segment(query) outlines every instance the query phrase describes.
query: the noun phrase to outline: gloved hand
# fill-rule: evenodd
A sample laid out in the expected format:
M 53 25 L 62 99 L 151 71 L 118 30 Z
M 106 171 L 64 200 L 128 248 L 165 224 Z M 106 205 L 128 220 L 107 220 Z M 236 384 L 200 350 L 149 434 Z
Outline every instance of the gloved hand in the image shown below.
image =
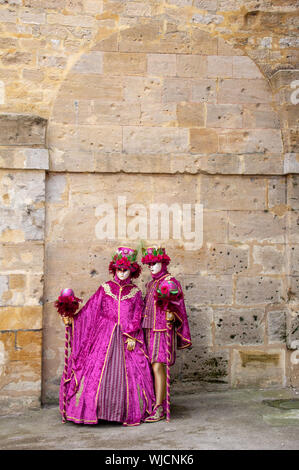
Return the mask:
M 134 350 L 136 342 L 136 340 L 132 338 L 128 338 L 126 341 L 127 345 L 127 348 L 129 351 Z

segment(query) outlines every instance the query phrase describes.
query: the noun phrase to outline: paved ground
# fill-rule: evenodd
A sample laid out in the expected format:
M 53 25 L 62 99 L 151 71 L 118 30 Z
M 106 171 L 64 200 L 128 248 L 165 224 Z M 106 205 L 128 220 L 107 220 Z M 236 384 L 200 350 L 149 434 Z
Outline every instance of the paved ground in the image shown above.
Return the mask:
M 171 422 L 162 421 L 129 428 L 113 423 L 103 423 L 96 425 L 81 425 L 70 423 L 62 424 L 57 406 L 47 406 L 37 410 L 29 410 L 22 414 L 5 416 L 3 409 L 0 421 L 0 450 L 59 450 L 64 449 L 149 450 L 156 449 L 173 450 L 177 449 L 194 450 L 263 450 L 299 450 L 299 390 L 287 388 L 279 389 L 248 389 L 232 390 L 218 384 L 188 384 L 173 393 Z

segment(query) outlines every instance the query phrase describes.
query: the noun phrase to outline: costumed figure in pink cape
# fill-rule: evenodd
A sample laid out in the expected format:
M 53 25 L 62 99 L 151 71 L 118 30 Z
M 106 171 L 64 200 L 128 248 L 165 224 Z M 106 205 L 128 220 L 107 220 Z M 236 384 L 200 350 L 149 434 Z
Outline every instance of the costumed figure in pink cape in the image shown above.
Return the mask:
M 60 411 L 67 420 L 77 423 L 96 424 L 98 420 L 115 421 L 129 426 L 138 425 L 150 414 L 155 400 L 152 373 L 147 354 L 141 322 L 144 304 L 141 291 L 131 280 L 139 276 L 141 269 L 136 261 L 137 251 L 130 248 L 119 247 L 108 268 L 114 279 L 103 283 L 73 318 L 64 318 L 65 323 L 69 322 L 71 331 L 71 351 L 66 364 L 66 373 L 62 376 L 59 395 Z
M 165 253 L 165 248 L 159 247 L 150 247 L 143 251 L 142 263 L 148 265 L 151 272 L 152 279 L 147 285 L 144 314 L 142 325 L 144 329 L 148 355 L 153 369 L 156 402 L 151 415 L 144 420 L 150 422 L 158 421 L 165 418 L 169 421 L 170 411 L 170 367 L 175 363 L 176 355 L 176 349 L 183 349 L 191 346 L 191 338 L 182 289 L 180 282 L 169 273 L 167 267 L 170 261 L 169 256 Z

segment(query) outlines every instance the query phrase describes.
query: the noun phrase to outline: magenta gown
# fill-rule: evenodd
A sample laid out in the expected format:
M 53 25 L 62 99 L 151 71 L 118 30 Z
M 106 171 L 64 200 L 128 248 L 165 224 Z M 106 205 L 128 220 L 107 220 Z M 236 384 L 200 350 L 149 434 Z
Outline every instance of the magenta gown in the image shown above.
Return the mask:
M 95 424 L 100 420 L 116 421 L 131 426 L 140 424 L 151 411 L 155 401 L 152 373 L 149 363 L 141 324 L 143 305 L 142 293 L 139 288 L 128 279 L 124 281 L 117 280 L 109 281 L 101 285 L 75 317 L 72 328 L 71 341 L 71 353 L 68 359 L 68 370 L 67 377 L 62 376 L 59 395 L 60 407 L 60 412 L 63 413 L 63 394 L 66 393 L 66 419 L 78 423 Z M 128 337 L 136 338 L 135 350 L 129 351 L 125 342 Z

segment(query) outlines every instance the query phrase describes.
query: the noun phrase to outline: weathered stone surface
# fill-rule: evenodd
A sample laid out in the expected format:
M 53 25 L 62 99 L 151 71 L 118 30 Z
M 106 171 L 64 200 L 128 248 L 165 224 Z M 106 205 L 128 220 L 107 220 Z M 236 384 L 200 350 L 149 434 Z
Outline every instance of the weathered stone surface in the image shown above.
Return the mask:
M 177 106 L 177 120 L 180 127 L 203 127 L 205 123 L 205 109 L 203 103 L 178 103 Z
M 147 54 L 147 71 L 149 75 L 158 76 L 164 76 L 168 77 L 176 75 L 176 54 Z
M 103 69 L 104 73 L 108 74 L 117 75 L 126 74 L 131 75 L 144 73 L 146 70 L 146 56 L 143 54 L 128 53 L 108 52 L 104 52 L 103 61 Z
M 229 367 L 229 352 L 225 349 L 215 352 L 210 348 L 198 346 L 200 347 L 194 347 L 190 350 L 184 351 L 184 362 L 181 374 L 182 379 L 188 379 L 211 382 L 217 382 L 228 383 Z
M 270 344 L 277 343 L 286 343 L 286 332 L 287 334 L 286 326 L 287 328 L 286 321 L 286 312 L 283 310 L 270 310 L 268 313 L 268 331 L 267 331 Z
M 275 348 L 263 349 L 251 349 L 243 348 L 239 350 L 233 348 L 232 361 L 232 368 L 231 385 L 234 387 L 242 387 L 255 386 L 268 387 L 272 385 L 284 385 L 285 367 L 285 353 L 284 349 Z
M 185 275 L 183 285 L 187 304 L 208 304 L 212 305 L 217 304 L 230 304 L 232 301 L 232 290 L 233 286 L 232 277 L 229 275 L 211 275 L 189 276 Z
M 284 245 L 270 246 L 259 246 L 257 245 L 253 247 L 252 257 L 253 255 L 253 262 L 255 266 L 255 269 L 258 268 L 259 272 L 266 274 L 276 273 L 278 274 L 282 274 L 286 272 L 286 268 L 285 264 L 286 258 L 285 248 Z
M 233 247 L 235 246 L 220 243 L 216 244 L 212 244 L 209 239 L 208 246 L 207 255 L 207 264 L 206 268 L 208 273 L 221 274 L 237 274 L 241 272 L 245 272 L 248 268 L 249 260 L 249 246 L 243 245 L 240 247 Z
M 258 308 L 251 309 L 221 308 L 214 309 L 215 339 L 216 344 L 228 346 L 236 344 L 247 345 L 263 344 L 264 342 L 265 324 L 264 315 L 264 309 Z
M 222 210 L 226 209 L 235 210 L 261 210 L 265 208 L 265 181 L 259 178 L 247 177 L 240 178 L 236 176 L 215 176 L 201 175 L 200 196 L 200 200 L 206 209 L 213 209 Z
M 9 145 L 18 146 L 16 145 L 26 146 L 37 145 L 44 146 L 45 140 L 46 120 L 37 116 L 17 114 L 2 114 L 0 117 L 0 145 Z
M 43 240 L 44 220 L 45 215 L 44 204 L 45 197 L 44 182 L 44 173 L 32 170 L 24 172 L 13 170 L 8 172 L 0 169 L 1 192 L 3 203 L 1 204 L 3 217 L 0 223 L 0 240 L 6 242 L 14 241 L 14 234 L 18 232 L 18 241 L 31 240 Z
M 236 303 L 240 305 L 257 304 L 272 304 L 281 302 L 286 299 L 282 278 L 278 277 L 261 275 L 262 276 L 254 276 L 250 277 L 246 276 L 240 276 L 236 281 Z
M 238 242 L 242 240 L 243 242 L 254 241 L 261 242 L 284 243 L 286 231 L 286 217 L 281 215 L 281 217 L 266 211 L 249 211 L 228 211 L 229 225 L 229 242 Z
M 0 330 L 8 330 L 31 329 L 40 329 L 42 326 L 42 306 L 25 306 L 21 307 L 0 307 Z
M 246 79 L 220 79 L 219 87 L 218 100 L 219 103 L 266 103 L 271 102 L 271 93 L 268 85 L 266 81 L 261 79 L 248 80 Z
M 130 126 L 126 126 L 123 130 L 123 151 L 128 154 L 133 153 L 138 153 L 155 154 L 160 153 L 162 147 L 164 152 L 171 153 L 179 153 L 188 149 L 188 133 L 187 129 L 166 128 L 158 127 L 153 127 L 145 128 Z
M 242 117 L 243 113 L 242 106 L 238 105 L 228 104 L 213 104 L 207 103 L 207 127 L 215 128 L 219 127 L 224 128 L 242 128 Z

